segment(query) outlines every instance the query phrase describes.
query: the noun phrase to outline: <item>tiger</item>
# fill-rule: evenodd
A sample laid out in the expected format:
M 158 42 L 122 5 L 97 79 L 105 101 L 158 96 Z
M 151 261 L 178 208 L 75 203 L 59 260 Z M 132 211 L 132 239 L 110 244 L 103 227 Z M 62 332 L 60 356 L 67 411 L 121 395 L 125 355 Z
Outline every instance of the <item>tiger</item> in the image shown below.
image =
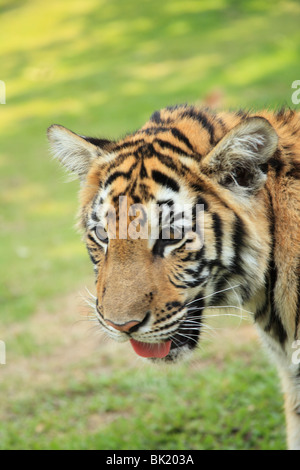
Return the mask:
M 189 356 L 198 345 L 205 325 L 205 310 L 230 306 L 253 313 L 253 321 L 273 363 L 277 366 L 285 398 L 287 448 L 300 450 L 300 362 L 299 358 L 300 302 L 300 113 L 289 108 L 258 111 L 218 111 L 195 105 L 185 104 L 167 107 L 154 112 L 148 121 L 139 129 L 115 140 L 80 135 L 60 125 L 51 125 L 47 132 L 52 154 L 70 174 L 76 175 L 80 181 L 78 224 L 95 270 L 95 293 L 93 307 L 98 323 L 108 336 L 117 341 L 130 343 L 136 354 L 151 361 L 175 363 Z M 183 205 L 192 208 L 187 230 L 178 234 L 184 225 L 175 209 Z M 154 217 L 148 216 L 152 206 L 158 207 Z M 164 226 L 169 223 L 169 236 L 163 236 Z M 130 223 L 134 225 L 133 236 L 128 236 Z M 199 216 L 194 209 L 199 206 Z M 137 206 L 139 211 L 131 210 Z

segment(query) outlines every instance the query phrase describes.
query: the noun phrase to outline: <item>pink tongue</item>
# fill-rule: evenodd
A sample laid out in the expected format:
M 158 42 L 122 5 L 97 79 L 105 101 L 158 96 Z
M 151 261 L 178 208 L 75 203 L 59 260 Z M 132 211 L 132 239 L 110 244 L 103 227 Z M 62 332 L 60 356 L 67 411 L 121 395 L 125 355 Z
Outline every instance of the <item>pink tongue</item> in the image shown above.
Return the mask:
M 139 356 L 147 358 L 162 358 L 168 355 L 170 350 L 171 345 L 171 341 L 169 341 L 162 343 L 147 343 L 139 342 L 135 340 L 131 339 L 130 341 L 132 346 L 134 350 Z

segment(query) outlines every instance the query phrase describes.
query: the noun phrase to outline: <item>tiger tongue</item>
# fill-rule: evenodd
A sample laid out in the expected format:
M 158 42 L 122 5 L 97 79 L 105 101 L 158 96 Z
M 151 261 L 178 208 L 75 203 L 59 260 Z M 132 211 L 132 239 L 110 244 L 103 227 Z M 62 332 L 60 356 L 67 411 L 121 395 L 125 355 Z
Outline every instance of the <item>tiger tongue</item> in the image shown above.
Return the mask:
M 133 339 L 130 340 L 130 341 L 133 348 L 136 353 L 140 356 L 146 358 L 162 358 L 168 355 L 171 347 L 171 341 L 169 341 L 162 343 L 145 343 L 137 341 Z

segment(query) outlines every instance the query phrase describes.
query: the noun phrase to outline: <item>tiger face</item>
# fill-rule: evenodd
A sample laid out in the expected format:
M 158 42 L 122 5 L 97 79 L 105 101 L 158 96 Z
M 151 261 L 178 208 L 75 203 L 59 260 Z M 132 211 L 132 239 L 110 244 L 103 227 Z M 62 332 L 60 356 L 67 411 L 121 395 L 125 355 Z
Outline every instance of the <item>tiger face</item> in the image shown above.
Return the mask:
M 237 114 L 217 115 L 193 107 L 183 106 L 157 111 L 140 130 L 116 142 L 80 136 L 61 126 L 53 125 L 47 131 L 54 154 L 67 169 L 78 175 L 81 181 L 79 218 L 84 238 L 96 274 L 95 315 L 106 334 L 117 341 L 129 341 L 138 355 L 154 360 L 173 361 L 184 356 L 197 346 L 204 323 L 203 310 L 217 307 L 246 308 L 254 302 L 259 307 L 260 295 L 264 286 L 270 251 L 270 224 L 266 210 L 266 194 L 264 190 L 268 163 L 277 149 L 277 133 L 264 117 Z

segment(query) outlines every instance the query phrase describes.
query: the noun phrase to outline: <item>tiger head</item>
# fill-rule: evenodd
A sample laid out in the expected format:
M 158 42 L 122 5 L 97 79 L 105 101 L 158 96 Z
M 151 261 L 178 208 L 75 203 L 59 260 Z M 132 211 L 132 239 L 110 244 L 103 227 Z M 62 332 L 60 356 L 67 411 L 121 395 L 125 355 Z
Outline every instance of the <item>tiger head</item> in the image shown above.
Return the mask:
M 67 169 L 79 176 L 81 183 L 79 220 L 90 257 L 94 265 L 96 280 L 95 314 L 101 326 L 109 336 L 118 341 L 129 341 L 138 355 L 156 360 L 172 361 L 193 350 L 198 343 L 204 322 L 203 309 L 227 306 L 239 308 L 256 303 L 264 286 L 271 245 L 265 187 L 268 162 L 276 151 L 278 140 L 275 130 L 264 117 L 233 114 L 222 115 L 188 106 L 179 106 L 155 112 L 150 119 L 140 130 L 115 142 L 78 135 L 59 125 L 53 125 L 48 130 L 48 137 L 54 154 Z

